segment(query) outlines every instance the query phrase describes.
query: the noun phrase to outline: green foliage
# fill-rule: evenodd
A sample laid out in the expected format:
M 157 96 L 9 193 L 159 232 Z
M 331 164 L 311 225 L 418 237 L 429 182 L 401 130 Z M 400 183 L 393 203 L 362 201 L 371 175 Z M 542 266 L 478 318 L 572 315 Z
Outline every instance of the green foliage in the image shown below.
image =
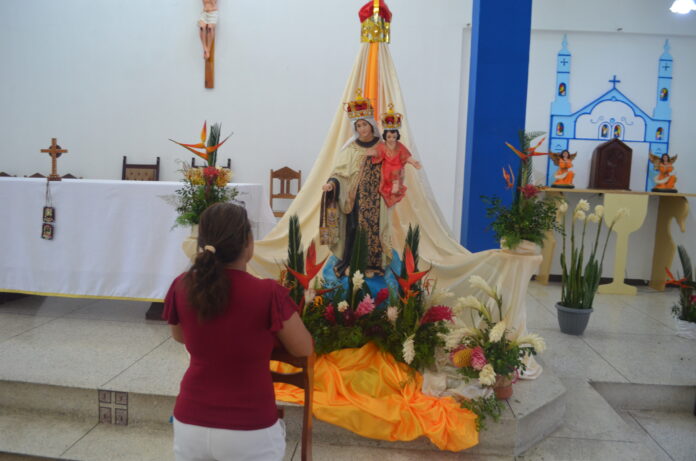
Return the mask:
M 176 225 L 185 226 L 189 226 L 199 224 L 200 216 L 210 205 L 220 202 L 227 202 L 233 200 L 236 196 L 238 192 L 236 188 L 221 187 L 214 185 L 195 185 L 186 180 L 184 186 L 175 192 L 175 197 L 176 209 L 178 216 L 175 221 Z
M 219 143 L 221 128 L 221 124 L 218 123 L 211 125 L 210 131 L 207 143 L 207 146 L 210 147 L 217 145 Z M 215 166 L 217 158 L 217 149 L 209 153 L 208 162 L 208 166 Z
M 523 240 L 527 240 L 542 246 L 548 230 L 557 229 L 556 218 L 556 204 L 554 199 L 539 199 L 535 197 L 531 199 L 520 199 L 509 207 L 504 205 L 499 197 L 482 197 L 483 201 L 489 205 L 486 212 L 487 217 L 492 219 L 491 228 L 499 240 L 504 240 L 509 248 L 514 248 Z
M 694 280 L 694 270 L 689 255 L 684 246 L 678 245 L 678 252 L 682 268 L 684 280 L 679 287 L 680 294 L 678 303 L 673 306 L 672 311 L 675 316 L 681 320 L 696 323 L 696 302 L 694 295 L 696 284 Z
M 289 220 L 288 247 L 288 259 L 287 266 L 300 274 L 304 274 L 304 256 L 301 244 L 302 238 L 298 215 L 292 215 Z M 299 304 L 303 296 L 303 289 L 300 285 L 295 276 L 288 271 L 285 276 L 285 285 L 290 287 L 290 295 L 294 302 Z
M 465 400 L 461 402 L 461 407 L 471 411 L 477 415 L 476 427 L 479 432 L 487 428 L 485 424 L 487 417 L 491 417 L 496 423 L 498 421 L 505 407 L 505 402 L 497 399 L 494 395 L 487 397 L 480 397 L 469 400 Z

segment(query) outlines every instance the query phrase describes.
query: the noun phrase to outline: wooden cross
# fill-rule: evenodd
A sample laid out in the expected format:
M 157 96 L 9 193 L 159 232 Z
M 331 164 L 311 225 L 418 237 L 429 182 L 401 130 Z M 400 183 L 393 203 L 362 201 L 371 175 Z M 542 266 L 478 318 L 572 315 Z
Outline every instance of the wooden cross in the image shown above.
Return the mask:
M 41 149 L 41 153 L 47 153 L 51 156 L 52 160 L 52 169 L 51 173 L 48 177 L 48 181 L 60 181 L 61 177 L 57 173 L 57 158 L 62 154 L 69 151 L 61 148 L 57 143 L 57 139 L 52 137 L 52 142 L 51 146 L 47 149 Z

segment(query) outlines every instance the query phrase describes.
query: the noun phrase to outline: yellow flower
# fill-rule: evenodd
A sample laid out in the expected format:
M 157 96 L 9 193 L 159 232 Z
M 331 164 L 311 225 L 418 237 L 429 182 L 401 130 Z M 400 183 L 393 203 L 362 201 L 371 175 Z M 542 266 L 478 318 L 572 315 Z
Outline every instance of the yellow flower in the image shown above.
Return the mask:
M 320 296 L 316 296 L 313 301 L 314 304 L 318 306 L 322 306 L 323 304 L 323 298 Z
M 479 381 L 482 386 L 491 386 L 495 384 L 496 378 L 496 373 L 491 364 L 486 364 L 481 370 L 478 377 Z
M 473 350 L 472 348 L 466 348 L 458 351 L 453 354 L 451 358 L 453 363 L 455 367 L 460 368 L 467 367 L 471 365 L 471 358 Z

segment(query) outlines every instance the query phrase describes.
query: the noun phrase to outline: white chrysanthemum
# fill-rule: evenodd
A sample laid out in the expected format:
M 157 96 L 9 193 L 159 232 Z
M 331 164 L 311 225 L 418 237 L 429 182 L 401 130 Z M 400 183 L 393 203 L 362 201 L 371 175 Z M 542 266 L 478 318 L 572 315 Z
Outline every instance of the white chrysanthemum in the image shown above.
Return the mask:
M 339 302 L 337 306 L 337 310 L 340 312 L 344 312 L 348 309 L 349 305 L 347 301 L 343 300 L 344 301 Z
M 495 291 L 491 287 L 483 278 L 477 275 L 473 275 L 469 278 L 469 282 L 472 287 L 480 289 L 486 293 L 489 297 L 495 297 L 496 295 Z
M 395 306 L 389 306 L 386 311 L 386 316 L 389 322 L 393 323 L 394 325 L 398 317 L 398 308 Z
M 487 364 L 480 370 L 478 379 L 480 384 L 483 386 L 491 386 L 495 384 L 496 378 L 496 373 L 491 364 Z
M 405 363 L 410 364 L 415 357 L 415 353 L 414 336 L 416 335 L 411 335 L 404 341 L 403 346 L 402 352 Z
M 596 205 L 594 209 L 594 213 L 601 218 L 602 216 L 603 218 L 604 210 L 604 206 L 602 205 Z
M 585 212 L 581 210 L 577 210 L 574 214 L 573 219 L 576 220 L 584 221 L 586 217 Z
M 587 217 L 587 220 L 593 223 L 597 223 L 600 221 L 600 217 L 598 215 L 594 213 L 590 213 Z
M 590 207 L 590 205 L 588 201 L 584 199 L 581 199 L 576 206 L 575 209 L 576 213 L 579 210 L 585 212 L 589 211 Z
M 504 335 L 506 327 L 505 321 L 503 320 L 498 323 L 490 330 L 489 335 L 489 340 L 492 342 L 497 342 L 501 340 Z
M 364 276 L 359 270 L 354 273 L 352 280 L 353 284 L 353 290 L 354 292 L 359 290 L 363 285 L 364 281 Z
M 561 201 L 557 206 L 557 211 L 563 214 L 567 212 L 568 208 L 568 205 L 566 201 Z
M 521 345 L 528 344 L 532 346 L 537 353 L 542 353 L 546 349 L 546 345 L 545 341 L 542 337 L 537 334 L 528 334 L 518 339 L 517 343 Z

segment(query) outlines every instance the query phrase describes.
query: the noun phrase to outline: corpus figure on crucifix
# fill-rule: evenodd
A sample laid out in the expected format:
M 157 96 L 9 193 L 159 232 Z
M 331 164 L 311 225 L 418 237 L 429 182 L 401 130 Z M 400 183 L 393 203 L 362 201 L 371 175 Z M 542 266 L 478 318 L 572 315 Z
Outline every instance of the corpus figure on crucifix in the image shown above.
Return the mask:
M 200 38 L 204 49 L 204 59 L 210 59 L 211 48 L 214 41 L 216 25 L 218 20 L 218 15 L 217 0 L 203 0 L 203 10 L 198 21 Z

